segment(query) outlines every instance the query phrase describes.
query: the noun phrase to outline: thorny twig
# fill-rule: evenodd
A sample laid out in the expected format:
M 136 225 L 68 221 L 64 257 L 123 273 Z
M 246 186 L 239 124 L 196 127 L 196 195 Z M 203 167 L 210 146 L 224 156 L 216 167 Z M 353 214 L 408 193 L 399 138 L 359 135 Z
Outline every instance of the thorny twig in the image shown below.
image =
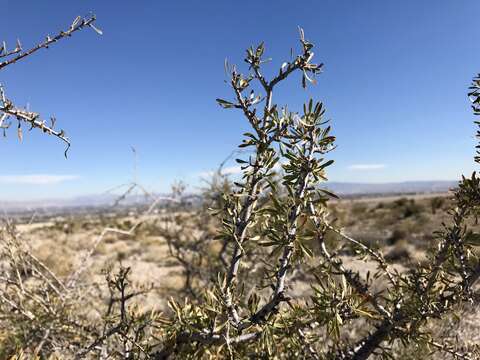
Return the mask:
M 11 124 L 6 122 L 10 116 L 14 118 L 18 121 L 18 136 L 21 141 L 23 136 L 21 126 L 22 122 L 26 123 L 30 126 L 30 130 L 36 127 L 45 133 L 56 137 L 65 142 L 66 146 L 64 154 L 67 158 L 67 153 L 70 147 L 70 141 L 66 135 L 64 130 L 54 130 L 56 120 L 53 116 L 50 120 L 50 125 L 47 124 L 47 121 L 40 118 L 40 114 L 16 107 L 11 100 L 6 97 L 3 86 L 0 83 L 0 127 L 5 131 Z M 101 30 L 98 29 L 93 25 L 96 20 L 95 15 L 88 18 L 77 17 L 66 31 L 62 31 L 53 37 L 47 36 L 45 41 L 23 52 L 21 44 L 18 40 L 15 50 L 8 51 L 5 41 L 0 49 L 0 58 L 7 58 L 0 65 L 0 71 L 4 68 L 17 62 L 33 54 L 41 49 L 46 48 L 64 38 L 70 37 L 74 33 L 86 27 L 94 29 L 97 33 L 102 34 Z

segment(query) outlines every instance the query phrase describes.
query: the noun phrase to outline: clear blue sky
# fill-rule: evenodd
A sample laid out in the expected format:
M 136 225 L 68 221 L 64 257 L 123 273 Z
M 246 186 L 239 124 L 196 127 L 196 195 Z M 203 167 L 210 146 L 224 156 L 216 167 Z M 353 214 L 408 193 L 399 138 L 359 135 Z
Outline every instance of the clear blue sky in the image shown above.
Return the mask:
M 316 86 L 302 91 L 298 78 L 283 86 L 276 99 L 280 104 L 289 103 L 292 110 L 310 97 L 324 101 L 338 141 L 338 150 L 331 156 L 337 161 L 330 171 L 331 181 L 367 182 L 454 179 L 473 170 L 473 119 L 466 96 L 467 87 L 473 75 L 480 70 L 477 15 L 480 11 L 478 0 L 328 1 L 175 1 L 35 1 L 1 0 L 0 37 L 13 44 L 17 36 L 26 47 L 68 26 L 77 15 L 96 13 L 103 36 L 85 31 L 1 72 L 0 80 L 13 100 L 47 116 L 54 114 L 73 142 L 67 161 L 63 156 L 63 144 L 33 131 L 25 134 L 23 144 L 18 142 L 14 131 L 0 141 L 3 157 L 0 173 L 0 199 L 21 199 L 98 193 L 129 180 L 132 173 L 131 145 L 139 152 L 139 178 L 151 188 L 164 191 L 174 179 L 182 179 L 196 186 L 199 174 L 214 168 L 235 148 L 246 125 L 239 113 L 220 109 L 215 102 L 216 97 L 228 98 L 231 90 L 225 85 L 224 59 L 240 64 L 246 47 L 264 40 L 275 69 L 289 56 L 290 48 L 297 45 L 297 25 L 304 27 L 308 39 L 316 43 L 316 58 L 327 65 Z

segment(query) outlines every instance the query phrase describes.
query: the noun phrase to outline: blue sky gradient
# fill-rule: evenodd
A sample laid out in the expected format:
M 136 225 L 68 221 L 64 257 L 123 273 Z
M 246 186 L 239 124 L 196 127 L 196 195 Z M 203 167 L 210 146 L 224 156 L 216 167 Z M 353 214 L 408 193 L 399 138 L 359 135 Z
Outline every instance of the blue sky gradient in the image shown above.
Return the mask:
M 180 179 L 190 183 L 193 190 L 198 184 L 198 175 L 214 168 L 235 148 L 246 125 L 240 113 L 220 109 L 214 98 L 230 98 L 231 92 L 225 82 L 224 59 L 242 65 L 244 48 L 265 41 L 273 72 L 290 56 L 290 48 L 298 44 L 298 24 L 305 29 L 306 37 L 316 44 L 316 60 L 325 63 L 325 72 L 318 77 L 318 85 L 302 91 L 298 77 L 280 87 L 274 100 L 294 110 L 310 97 L 324 102 L 338 140 L 338 149 L 331 155 L 336 161 L 329 176 L 332 181 L 365 182 L 387 182 L 411 180 L 455 180 L 460 174 L 473 172 L 474 132 L 473 119 L 466 94 L 470 80 L 480 67 L 476 17 L 480 10 L 480 2 L 473 0 L 384 1 L 332 0 L 293 2 L 282 1 L 90 1 L 22 1 L 0 0 L 3 14 L 0 29 L 1 38 L 12 44 L 19 38 L 26 47 L 67 27 L 77 15 L 96 13 L 103 37 L 87 30 L 0 72 L 0 82 L 6 87 L 7 95 L 18 104 L 26 104 L 47 117 L 53 114 L 72 140 L 72 148 L 66 161 L 63 156 L 63 143 L 34 131 L 25 134 L 23 143 L 19 143 L 13 130 L 0 143 L 3 159 L 0 175 L 0 200 L 75 196 L 101 192 L 131 179 L 133 161 L 131 145 L 138 150 L 138 177 L 150 188 L 165 192 L 173 180 Z

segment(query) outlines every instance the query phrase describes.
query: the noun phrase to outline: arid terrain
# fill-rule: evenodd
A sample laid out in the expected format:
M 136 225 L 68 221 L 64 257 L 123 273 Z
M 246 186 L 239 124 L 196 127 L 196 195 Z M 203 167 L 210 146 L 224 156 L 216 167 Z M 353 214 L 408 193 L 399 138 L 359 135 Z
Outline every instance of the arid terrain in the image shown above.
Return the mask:
M 49 217 L 39 213 L 14 219 L 19 236 L 37 258 L 47 266 L 60 278 L 66 279 L 79 268 L 85 269 L 81 276 L 86 283 L 95 283 L 105 291 L 105 270 L 120 265 L 131 268 L 131 280 L 137 289 L 148 288 L 148 292 L 137 297 L 135 301 L 144 310 L 154 309 L 168 312 L 166 304 L 170 297 L 178 297 L 184 289 L 185 271 L 170 249 L 165 236 L 171 229 L 172 216 L 195 216 L 199 209 L 174 213 L 164 206 L 152 207 L 139 206 L 130 208 L 126 207 L 119 211 L 114 207 L 104 208 L 96 213 L 81 213 L 67 212 Z M 432 247 L 436 231 L 442 228 L 442 224 L 449 221 L 448 210 L 451 205 L 450 193 L 437 194 L 352 198 L 332 201 L 330 205 L 332 221 L 346 234 L 381 251 L 389 264 L 400 273 L 415 268 L 417 264 L 427 261 L 427 249 Z M 339 249 L 340 256 L 349 267 L 363 275 L 376 272 L 375 264 L 352 258 L 349 248 Z M 462 318 L 463 322 L 462 329 L 468 329 L 468 341 L 478 341 L 478 314 L 468 312 Z M 297 276 L 295 283 L 296 295 L 303 295 L 309 292 L 309 276 Z M 338 235 L 332 232 L 327 240 L 334 243 Z M 195 228 L 185 232 L 195 238 Z M 214 244 L 210 248 L 215 255 L 219 250 Z M 213 236 L 216 229 L 213 221 L 210 230 Z

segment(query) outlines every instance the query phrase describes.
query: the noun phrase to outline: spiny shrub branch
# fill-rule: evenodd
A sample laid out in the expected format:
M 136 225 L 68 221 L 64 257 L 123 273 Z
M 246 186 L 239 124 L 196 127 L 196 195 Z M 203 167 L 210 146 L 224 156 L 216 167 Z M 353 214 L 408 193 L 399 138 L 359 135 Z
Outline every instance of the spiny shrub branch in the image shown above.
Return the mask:
M 213 290 L 205 294 L 205 304 L 171 303 L 177 320 L 182 319 L 183 325 L 175 323 L 170 344 L 161 351 L 163 359 L 175 353 L 190 354 L 192 340 L 200 346 L 196 354 L 206 354 L 206 347 L 226 345 L 226 354 L 244 356 L 251 351 L 282 357 L 280 351 L 290 348 L 296 354 L 308 352 L 308 356 L 331 359 L 366 359 L 377 353 L 386 358 L 394 351 L 389 344 L 406 347 L 420 344 L 459 357 L 472 358 L 478 355 L 474 348 L 460 353 L 450 344 L 435 341 L 427 326 L 432 319 L 445 317 L 463 303 L 473 301 L 473 286 L 478 280 L 480 269 L 478 259 L 471 250 L 467 239 L 477 236 L 466 229 L 478 210 L 479 181 L 474 173 L 471 178 L 463 178 L 454 194 L 455 206 L 451 211 L 451 223 L 437 233 L 438 249 L 432 253 L 431 262 L 403 273 L 391 269 L 382 254 L 334 227 L 328 219 L 327 201 L 333 194 L 321 189 L 319 182 L 326 180 L 325 169 L 333 162 L 323 157 L 334 148 L 329 126 L 325 126 L 323 104 L 307 102 L 301 115 L 273 105 L 273 88 L 296 70 L 302 71 L 302 86 L 313 80 L 309 75 L 318 73 L 322 66 L 311 64 L 313 45 L 306 40 L 301 30 L 302 53 L 293 62 L 284 64 L 276 77 L 269 81 L 262 75 L 264 44 L 248 49 L 246 59 L 250 72 L 245 76 L 234 66 L 229 67 L 234 101 L 216 99 L 223 108 L 240 109 L 252 128 L 240 146 L 254 148 L 249 159 L 236 159 L 242 169 L 242 180 L 234 182 L 234 190 L 223 195 L 222 207 L 216 211 L 223 225 L 218 238 L 224 242 L 222 261 L 227 266 Z M 288 294 L 288 275 L 315 256 L 311 242 L 315 238 L 322 263 L 314 271 L 313 294 L 305 304 L 296 303 Z M 348 268 L 334 250 L 329 250 L 325 238 L 329 231 L 336 233 L 352 247 L 361 259 L 372 259 L 377 265 L 377 272 L 372 279 Z M 341 343 L 342 332 L 362 320 L 372 330 L 350 342 Z M 256 280 L 263 289 L 271 289 L 271 294 L 246 291 Z M 260 264 L 261 280 L 253 276 L 251 267 Z M 380 292 L 374 290 L 382 277 L 386 279 Z M 336 339 L 322 346 L 319 342 L 330 337 Z M 195 319 L 193 323 L 184 322 L 190 313 Z M 225 248 L 231 259 L 225 261 Z M 260 92 L 254 86 L 255 81 L 260 84 Z
M 242 110 L 254 133 L 245 133 L 246 138 L 240 148 L 253 147 L 255 155 L 247 160 L 236 159 L 242 165 L 244 183 L 236 183 L 238 190 L 233 195 L 223 221 L 224 240 L 235 244 L 229 267 L 223 286 L 224 301 L 233 325 L 238 326 L 242 322 L 234 305 L 232 291 L 244 252 L 243 245 L 248 238 L 247 226 L 254 223 L 256 214 L 256 206 L 259 195 L 269 184 L 268 179 L 280 158 L 274 147 L 275 143 L 286 148 L 283 156 L 290 158 L 290 164 L 284 166 L 290 173 L 288 180 L 291 184 L 290 189 L 295 192 L 298 203 L 290 212 L 289 221 L 292 228 L 286 240 L 288 244 L 285 248 L 281 264 L 276 276 L 275 294 L 269 303 L 258 314 L 251 316 L 255 322 L 264 317 L 274 309 L 283 298 L 284 283 L 287 270 L 293 250 L 292 240 L 295 236 L 296 224 L 308 184 L 308 178 L 315 169 L 317 178 L 323 169 L 315 163 L 314 154 L 325 150 L 333 141 L 333 137 L 327 137 L 328 130 L 323 132 L 318 128 L 322 123 L 321 118 L 323 111 L 321 104 L 317 104 L 314 110 L 312 101 L 304 111 L 303 120 L 285 109 L 279 110 L 276 104 L 272 106 L 273 88 L 295 71 L 299 70 L 303 72 L 302 83 L 306 85 L 306 78 L 312 81 L 306 73 L 318 74 L 323 66 L 310 63 L 314 55 L 311 50 L 314 46 L 304 39 L 303 30 L 301 30 L 302 53 L 296 57 L 295 61 L 282 65 L 277 76 L 269 81 L 261 74 L 261 66 L 264 62 L 264 44 L 248 49 L 245 62 L 249 64 L 252 72 L 245 76 L 237 71 L 235 65 L 231 69 L 231 84 L 237 102 L 216 99 L 223 108 L 237 108 Z M 264 95 L 256 94 L 249 84 L 256 79 L 263 87 Z M 257 116 L 258 108 L 254 106 L 258 104 L 264 99 L 265 104 L 261 118 Z M 301 165 L 301 174 L 296 170 L 295 165 Z M 326 139 L 321 144 L 317 144 L 321 136 Z
M 12 124 L 7 121 L 11 118 L 16 119 L 18 124 L 17 129 L 17 134 L 20 141 L 23 139 L 22 127 L 22 123 L 27 123 L 30 127 L 29 131 L 36 127 L 45 133 L 56 137 L 66 143 L 65 158 L 71 143 L 63 130 L 55 130 L 55 125 L 56 121 L 55 117 L 51 117 L 49 122 L 40 118 L 40 114 L 15 106 L 13 101 L 6 97 L 3 86 L 0 83 L 0 128 L 5 132 Z M 62 31 L 53 37 L 47 36 L 44 41 L 25 51 L 18 39 L 14 50 L 9 50 L 4 40 L 0 48 L 0 59 L 4 59 L 0 64 L 0 71 L 4 68 L 17 62 L 33 54 L 41 49 L 47 49 L 55 43 L 63 39 L 71 36 L 76 32 L 81 30 L 86 27 L 90 27 L 99 34 L 103 32 L 94 26 L 96 20 L 95 16 L 84 18 L 78 16 L 66 31 Z

